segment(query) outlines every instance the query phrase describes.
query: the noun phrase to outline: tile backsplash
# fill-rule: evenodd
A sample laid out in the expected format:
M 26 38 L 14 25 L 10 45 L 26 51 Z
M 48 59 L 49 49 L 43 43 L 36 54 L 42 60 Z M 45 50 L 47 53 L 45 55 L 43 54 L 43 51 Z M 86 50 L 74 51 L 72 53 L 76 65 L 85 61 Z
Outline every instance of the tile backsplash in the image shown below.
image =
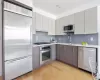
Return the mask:
M 80 43 L 81 45 L 81 42 L 87 42 L 89 44 L 94 45 L 98 45 L 98 34 L 84 34 L 80 35 L 75 35 L 71 36 L 72 43 L 76 43 L 76 44 Z
M 76 34 L 70 36 L 70 39 L 69 39 L 68 35 L 59 36 L 61 35 L 57 36 L 55 36 L 57 41 L 58 42 L 69 43 L 70 41 L 69 40 L 71 40 L 71 43 L 77 44 L 81 44 L 81 42 L 87 42 L 89 44 L 94 45 L 98 45 L 98 34 L 83 34 L 75 35 Z
M 51 36 L 47 34 L 49 33 L 45 32 L 38 32 L 40 31 L 36 32 L 35 36 L 34 34 L 33 37 L 33 43 L 38 42 L 50 42 L 51 38 L 55 39 L 57 42 L 64 43 L 69 43 L 70 42 L 76 44 L 81 44 L 83 42 L 87 42 L 89 44 L 94 45 L 98 45 L 98 34 L 81 34 L 75 35 L 75 34 L 70 36 L 70 40 L 68 36 L 69 35 L 61 35 Z
M 57 41 L 57 42 L 64 43 L 68 43 L 69 40 L 67 35 L 56 35 L 55 38 Z
M 51 38 L 55 39 L 55 36 L 49 36 L 47 32 L 45 32 L 37 31 L 35 35 L 33 35 L 33 43 L 38 42 L 50 42 Z

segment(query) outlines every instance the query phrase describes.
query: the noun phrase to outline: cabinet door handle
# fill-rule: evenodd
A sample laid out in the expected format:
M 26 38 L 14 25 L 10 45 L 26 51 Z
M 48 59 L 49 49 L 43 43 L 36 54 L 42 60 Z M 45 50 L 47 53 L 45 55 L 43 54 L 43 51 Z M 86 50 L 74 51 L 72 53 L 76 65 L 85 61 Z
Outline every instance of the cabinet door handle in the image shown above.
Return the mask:
M 73 54 L 74 52 L 74 46 L 73 48 Z

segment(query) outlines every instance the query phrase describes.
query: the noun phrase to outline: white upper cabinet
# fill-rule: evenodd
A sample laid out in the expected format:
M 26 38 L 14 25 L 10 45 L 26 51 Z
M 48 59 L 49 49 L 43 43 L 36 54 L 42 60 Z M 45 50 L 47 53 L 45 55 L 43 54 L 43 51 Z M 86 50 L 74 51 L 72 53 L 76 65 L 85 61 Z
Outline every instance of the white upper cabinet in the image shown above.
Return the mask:
M 51 18 L 44 16 L 40 14 L 36 13 L 35 18 L 35 30 L 37 31 L 48 32 L 49 35 L 55 35 L 55 20 Z
M 64 32 L 64 26 L 66 26 L 70 23 L 68 23 L 68 18 L 66 17 L 64 17 L 60 19 L 60 28 L 61 32 L 60 30 L 61 35 L 62 35 L 66 34 Z
M 98 29 L 97 23 L 98 25 L 97 21 L 98 15 L 97 14 L 98 10 L 97 12 L 97 7 L 93 7 L 95 8 L 88 9 L 84 11 L 76 13 L 75 16 L 75 34 L 89 34 L 98 33 L 97 27 Z
M 97 7 L 96 7 L 89 9 L 85 11 L 85 34 L 97 33 Z M 100 15 L 100 14 L 99 13 L 99 15 Z
M 73 25 L 74 30 L 75 28 L 75 18 L 74 14 L 70 15 L 68 17 L 68 25 Z
M 94 7 L 90 9 L 88 9 L 84 11 L 79 12 L 72 15 L 66 16 L 62 18 L 56 20 L 56 28 L 55 32 L 56 30 L 56 35 L 64 35 L 63 27 L 69 25 L 74 25 L 74 33 L 77 34 L 89 34 L 98 33 L 98 28 L 99 20 L 98 22 L 96 21 L 100 19 L 98 19 L 99 15 L 100 15 L 98 10 L 100 10 L 98 7 Z
M 68 16 L 66 16 L 62 18 L 63 20 L 63 27 L 69 25 Z
M 55 30 L 56 28 L 55 32 L 56 34 L 54 35 L 64 35 L 64 30 L 63 32 L 64 23 L 63 25 L 64 21 L 63 23 L 63 18 L 59 18 L 61 19 L 56 20 L 56 26 Z
M 71 25 L 69 24 L 74 25 L 75 24 L 74 15 L 74 14 L 67 16 L 68 21 L 68 25 Z
M 60 35 L 60 28 L 59 30 L 60 26 L 60 19 L 58 19 L 54 22 L 56 23 L 55 26 L 56 24 L 55 29 L 55 33 L 56 35 Z
M 44 16 L 42 16 L 42 29 L 43 31 L 48 32 L 49 22 L 49 18 Z
M 84 34 L 85 32 L 85 23 L 84 25 L 85 15 L 84 17 L 85 13 L 84 15 L 85 12 L 83 11 L 81 12 L 79 12 L 75 14 L 75 34 Z
M 55 20 L 50 18 L 49 19 L 49 24 L 48 31 L 48 35 L 55 35 Z
M 42 15 L 41 15 L 37 13 L 36 13 L 35 17 L 36 21 L 36 31 L 42 31 Z
M 64 26 L 70 25 L 70 24 L 74 25 L 75 23 L 74 19 L 74 15 L 75 14 L 71 15 L 61 18 L 57 20 L 56 21 L 56 35 L 65 35 L 64 30 Z

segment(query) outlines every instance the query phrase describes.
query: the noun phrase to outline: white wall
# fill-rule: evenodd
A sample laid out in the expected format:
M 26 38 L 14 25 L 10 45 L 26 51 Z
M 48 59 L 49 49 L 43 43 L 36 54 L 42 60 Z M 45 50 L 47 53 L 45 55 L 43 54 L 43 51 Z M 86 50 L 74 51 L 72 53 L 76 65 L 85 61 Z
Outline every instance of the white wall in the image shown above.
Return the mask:
M 90 8 L 94 7 L 98 5 L 100 5 L 100 0 L 95 0 L 93 1 L 92 1 L 88 3 L 77 7 L 71 10 L 65 12 L 57 16 L 57 18 L 59 18 L 73 14 L 77 12 L 79 12 Z
M 1 0 L 0 1 L 0 77 L 2 74 L 2 13 L 1 4 Z

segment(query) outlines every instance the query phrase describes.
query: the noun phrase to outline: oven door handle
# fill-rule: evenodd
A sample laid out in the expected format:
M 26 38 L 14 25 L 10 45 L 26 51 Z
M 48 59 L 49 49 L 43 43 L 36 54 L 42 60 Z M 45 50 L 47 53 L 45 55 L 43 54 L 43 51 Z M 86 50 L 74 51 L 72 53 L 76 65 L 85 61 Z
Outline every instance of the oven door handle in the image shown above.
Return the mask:
M 41 51 L 41 53 L 50 52 L 50 50 L 44 50 L 46 51 Z

